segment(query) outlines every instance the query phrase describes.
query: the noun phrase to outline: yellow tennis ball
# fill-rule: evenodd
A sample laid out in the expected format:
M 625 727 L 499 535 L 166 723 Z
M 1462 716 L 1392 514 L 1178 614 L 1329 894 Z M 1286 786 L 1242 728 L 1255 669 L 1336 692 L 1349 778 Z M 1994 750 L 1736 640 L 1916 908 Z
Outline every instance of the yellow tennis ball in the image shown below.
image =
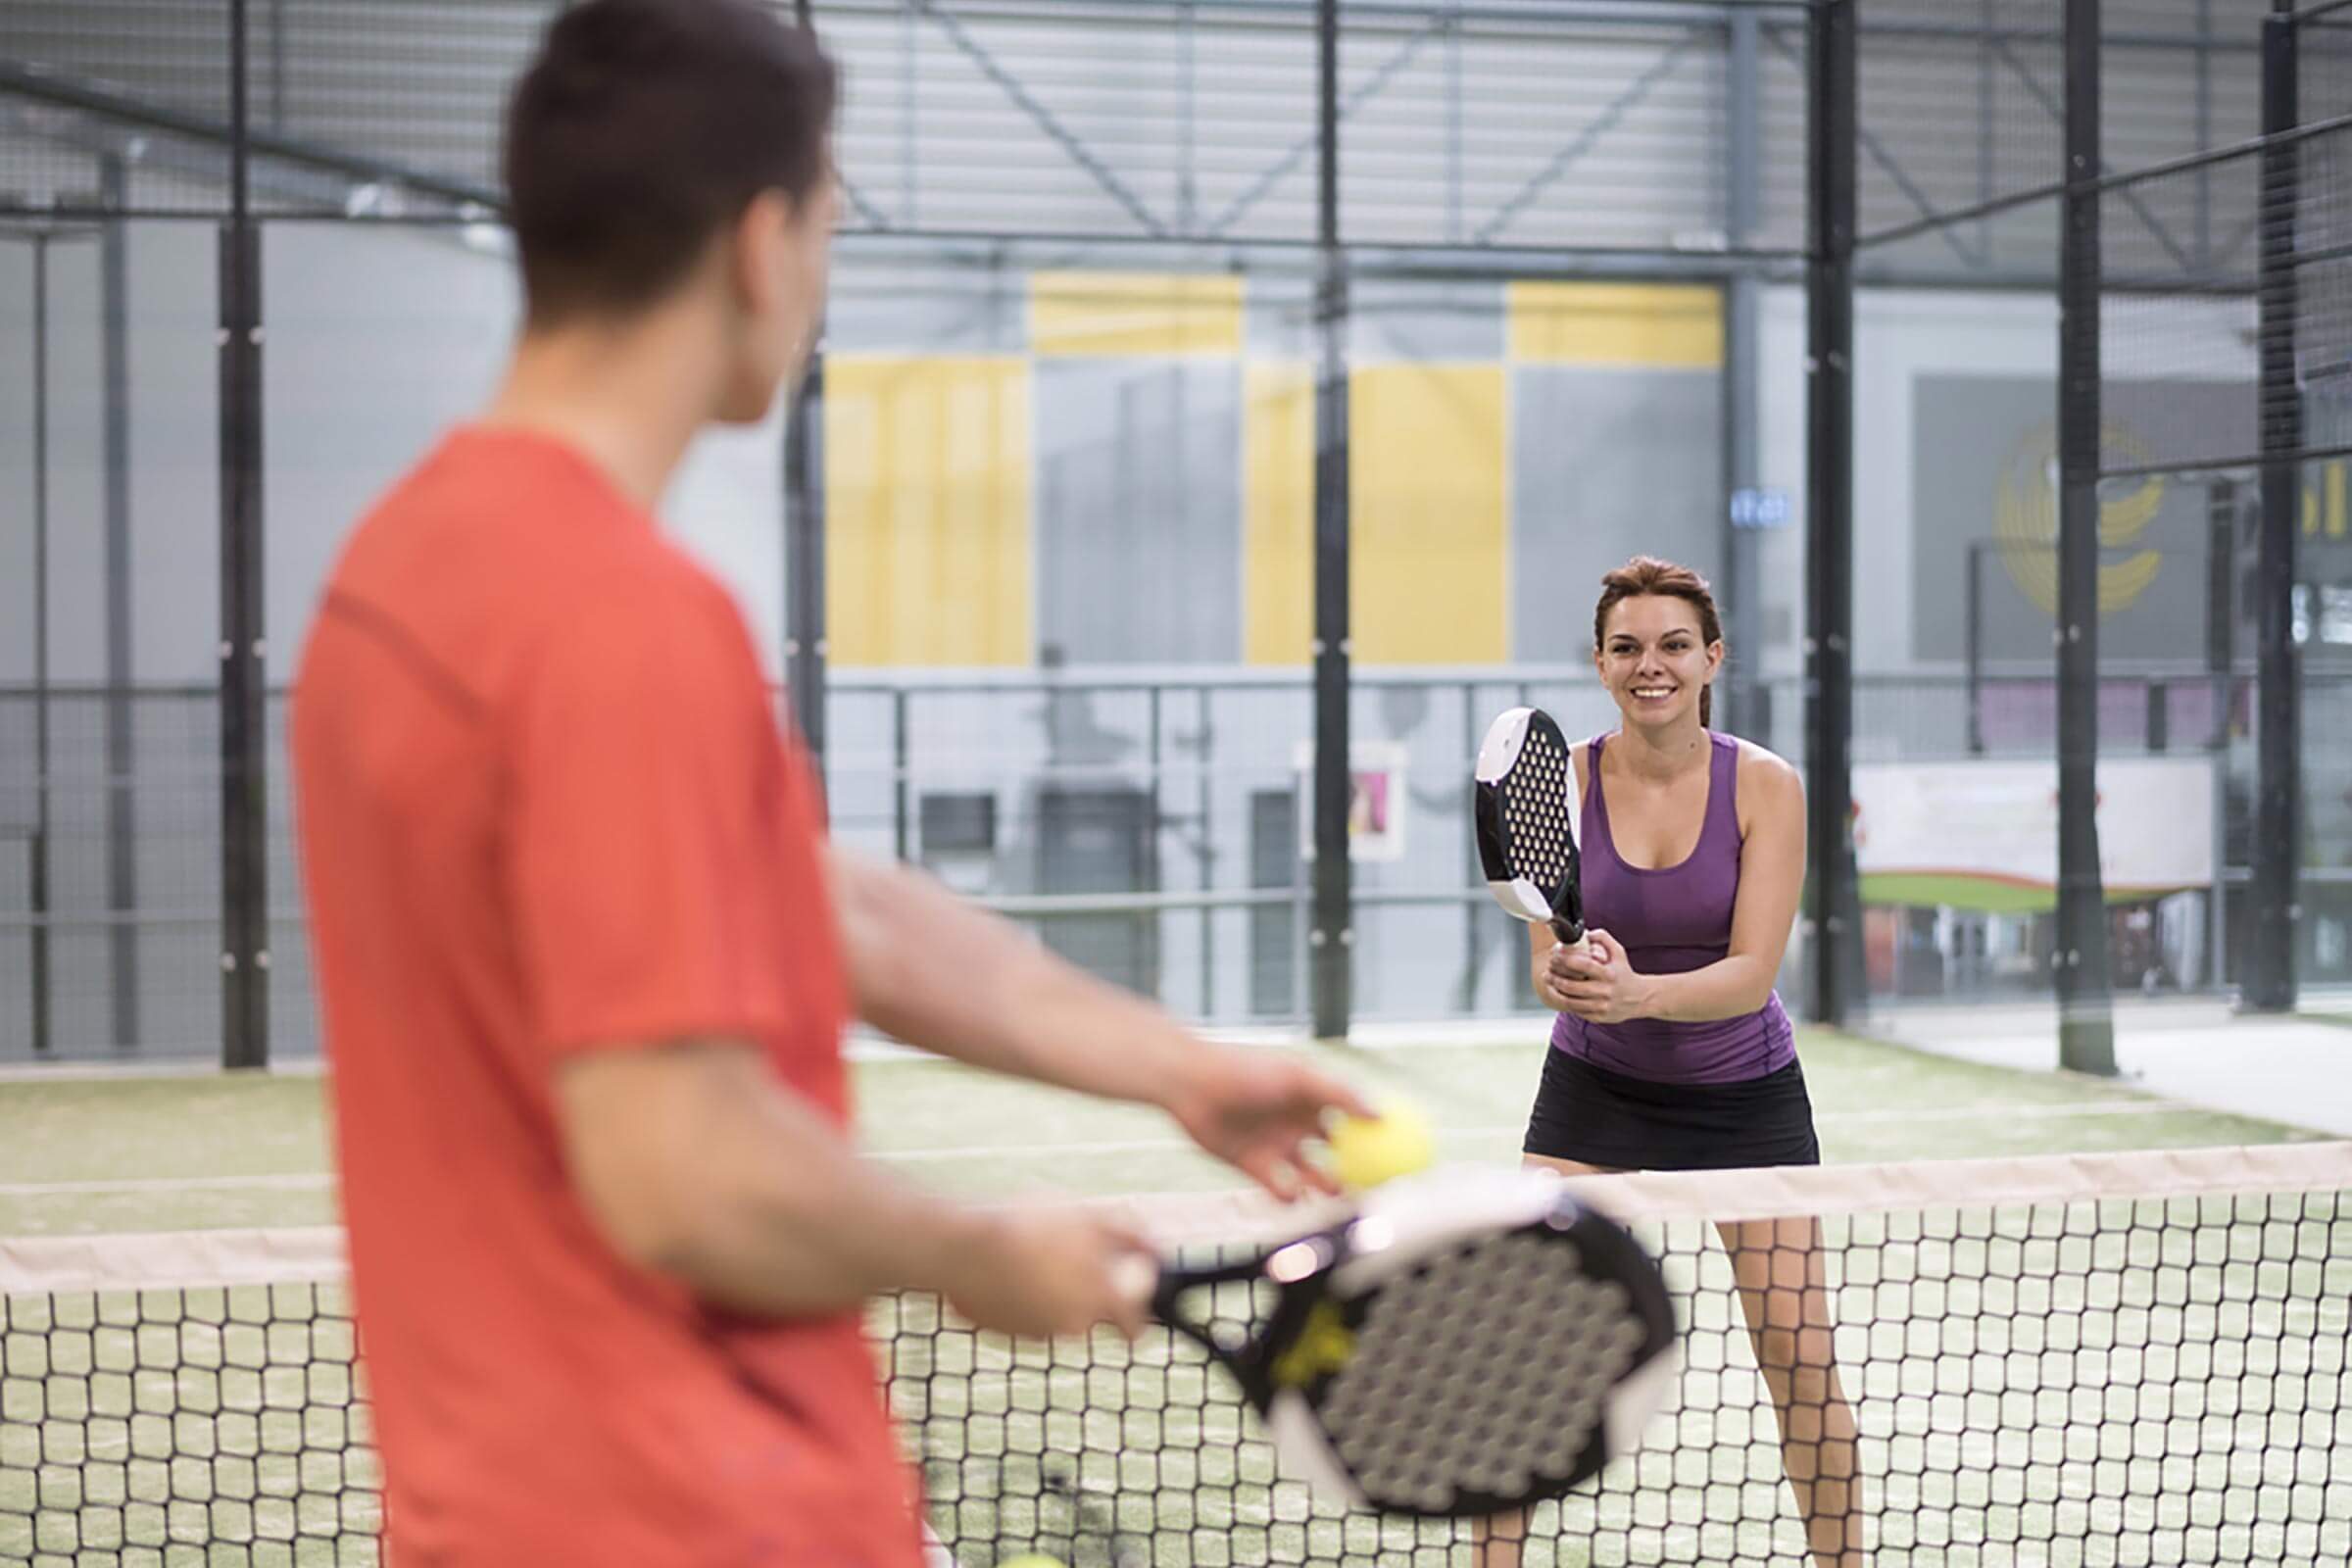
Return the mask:
M 1327 1138 L 1333 1174 L 1345 1187 L 1361 1191 L 1427 1168 L 1435 1158 L 1433 1138 L 1425 1117 L 1414 1106 L 1397 1101 L 1381 1104 L 1378 1115 L 1368 1118 L 1342 1116 L 1329 1128 Z

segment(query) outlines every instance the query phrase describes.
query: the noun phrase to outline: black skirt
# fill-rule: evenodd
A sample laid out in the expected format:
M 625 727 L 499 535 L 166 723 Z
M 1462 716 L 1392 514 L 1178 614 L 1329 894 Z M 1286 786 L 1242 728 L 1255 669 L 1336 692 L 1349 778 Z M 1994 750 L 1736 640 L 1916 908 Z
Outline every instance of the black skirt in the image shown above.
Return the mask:
M 1714 1084 L 1663 1083 L 1608 1071 L 1553 1048 L 1545 1050 L 1545 1062 L 1524 1144 L 1526 1153 L 1626 1169 L 1687 1170 L 1819 1164 L 1821 1156 L 1808 1093 L 1797 1061 L 1754 1080 Z

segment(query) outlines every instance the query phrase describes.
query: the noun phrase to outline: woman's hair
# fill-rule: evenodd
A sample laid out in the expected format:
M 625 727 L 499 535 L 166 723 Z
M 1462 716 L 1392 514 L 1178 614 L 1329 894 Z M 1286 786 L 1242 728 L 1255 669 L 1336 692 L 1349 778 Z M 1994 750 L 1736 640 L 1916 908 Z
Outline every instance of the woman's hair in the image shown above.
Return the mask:
M 1609 617 L 1617 606 L 1626 599 L 1646 596 L 1671 596 L 1683 599 L 1695 609 L 1703 641 L 1709 645 L 1723 640 L 1718 611 L 1707 582 L 1690 568 L 1646 556 L 1638 556 L 1604 576 L 1594 617 L 1594 651 L 1602 647 Z M 1701 692 L 1699 715 L 1703 727 L 1711 718 L 1712 683 Z

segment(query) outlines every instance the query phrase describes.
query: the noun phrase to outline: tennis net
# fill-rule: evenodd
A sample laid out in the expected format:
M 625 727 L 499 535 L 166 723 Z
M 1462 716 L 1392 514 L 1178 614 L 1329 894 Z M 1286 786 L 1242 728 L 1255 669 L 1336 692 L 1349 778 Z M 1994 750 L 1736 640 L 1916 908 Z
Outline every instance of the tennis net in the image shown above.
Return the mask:
M 1680 1387 L 1640 1452 L 1526 1522 L 1527 1564 L 2300 1564 L 2352 1560 L 2352 1144 L 1599 1178 L 1578 1183 L 1664 1258 L 1685 1337 Z M 378 1467 L 334 1231 L 281 1231 L 0 1244 L 0 1562 L 49 1568 L 376 1563 Z M 1097 1568 L 1463 1564 L 1476 1560 L 1467 1526 L 1348 1514 L 1277 1473 L 1272 1450 L 1221 1373 L 1165 1333 L 1030 1344 L 973 1331 L 932 1298 L 906 1295 L 875 1303 L 870 1323 L 895 1412 L 924 1482 L 939 1561 L 973 1568 L 1033 1550 Z M 1277 1223 L 1254 1200 L 1120 1200 L 1170 1247 L 1203 1256 Z M 1219 1287 L 1215 1316 L 1247 1316 L 1249 1287 Z

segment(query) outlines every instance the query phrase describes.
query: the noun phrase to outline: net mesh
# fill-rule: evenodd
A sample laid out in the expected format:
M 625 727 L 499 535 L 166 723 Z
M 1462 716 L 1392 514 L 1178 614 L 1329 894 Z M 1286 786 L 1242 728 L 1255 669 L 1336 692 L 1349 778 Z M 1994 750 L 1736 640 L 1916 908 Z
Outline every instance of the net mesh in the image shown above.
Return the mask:
M 2352 1144 L 1598 1179 L 1585 1184 L 1663 1255 L 1686 1339 L 1680 1386 L 1639 1450 L 1582 1492 L 1524 1520 L 1530 1564 L 2035 1564 L 2309 1563 L 2352 1559 Z M 221 1233 L 209 1238 L 0 1246 L 0 1562 L 37 1564 L 374 1564 L 378 1468 L 332 1233 Z M 1221 1373 L 1165 1334 L 1033 1344 L 973 1331 L 928 1297 L 878 1301 L 869 1319 L 896 1414 L 926 1487 L 937 1560 L 968 1568 L 1038 1550 L 1079 1565 L 1456 1564 L 1474 1561 L 1470 1526 L 1350 1514 L 1278 1474 L 1272 1447 Z M 1138 1202 L 1137 1214 L 1170 1240 L 1248 1233 L 1250 1205 Z M 1248 1318 L 1250 1287 L 1216 1290 L 1214 1317 Z

